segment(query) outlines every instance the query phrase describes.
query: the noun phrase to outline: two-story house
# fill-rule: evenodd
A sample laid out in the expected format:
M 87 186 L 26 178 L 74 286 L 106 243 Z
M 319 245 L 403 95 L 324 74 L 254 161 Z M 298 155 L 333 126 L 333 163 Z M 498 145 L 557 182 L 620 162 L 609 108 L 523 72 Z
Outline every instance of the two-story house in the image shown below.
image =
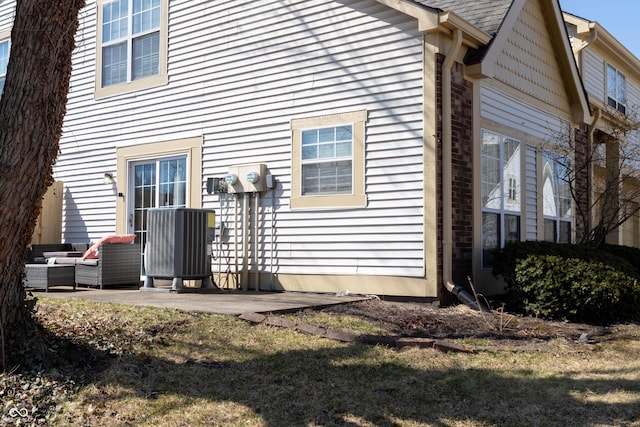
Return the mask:
M 223 286 L 322 292 L 341 292 L 442 299 L 454 283 L 465 286 L 470 277 L 478 290 L 488 294 L 502 291 L 491 275 L 492 251 L 510 240 L 574 240 L 585 230 L 560 192 L 543 192 L 557 187 L 556 156 L 548 146 L 549 134 L 571 127 L 579 147 L 585 144 L 591 116 L 557 0 L 442 1 L 426 0 L 297 1 L 89 0 L 82 13 L 66 118 L 54 178 L 64 182 L 63 241 L 87 242 L 112 233 L 136 233 L 143 244 L 149 207 L 190 207 L 215 209 L 222 227 L 212 268 L 220 270 Z M 207 192 L 207 178 L 225 178 L 231 174 L 242 182 L 229 193 Z M 0 4 L 0 30 L 7 41 L 14 1 Z M 259 191 L 242 191 L 257 179 Z
M 640 186 L 638 182 L 640 175 L 640 73 L 640 60 L 635 56 L 598 23 L 565 12 L 564 16 L 577 63 L 579 67 L 594 118 L 589 134 L 589 143 L 593 147 L 594 159 L 591 173 L 593 178 L 591 202 L 592 208 L 592 228 L 602 222 L 610 224 L 624 223 L 606 236 L 607 243 L 640 247 Z

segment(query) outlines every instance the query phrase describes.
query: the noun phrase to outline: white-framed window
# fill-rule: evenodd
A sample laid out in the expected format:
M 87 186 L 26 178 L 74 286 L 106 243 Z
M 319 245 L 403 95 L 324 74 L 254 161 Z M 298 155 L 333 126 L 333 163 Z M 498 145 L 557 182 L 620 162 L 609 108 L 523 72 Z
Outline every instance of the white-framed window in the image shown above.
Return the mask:
M 353 187 L 353 124 L 341 124 L 336 126 L 307 129 L 301 130 L 302 154 L 301 158 L 302 176 L 302 195 L 351 194 Z
M 117 93 L 126 92 L 166 84 L 167 28 L 167 0 L 98 0 L 98 30 L 96 76 L 96 98 Z
M 291 208 L 363 207 L 366 203 L 364 183 L 364 126 L 366 119 L 366 110 L 356 112 L 344 113 L 292 120 L 292 194 L 290 204 Z
M 0 96 L 2 93 L 5 85 L 7 69 L 9 60 L 10 46 L 10 42 L 9 38 L 4 40 L 0 40 Z
M 481 169 L 482 236 L 482 268 L 490 268 L 493 264 L 493 252 L 502 247 L 507 242 L 521 240 L 521 183 L 521 146 L 520 141 L 488 130 L 482 130 Z
M 542 173 L 543 181 L 543 192 L 544 240 L 547 241 L 561 243 L 570 243 L 572 239 L 572 198 L 570 188 L 570 175 L 571 171 L 570 160 L 551 152 L 545 151 L 543 154 Z
M 623 113 L 626 113 L 626 107 L 627 103 L 626 96 L 626 76 L 610 64 L 607 64 L 607 104 L 611 107 Z

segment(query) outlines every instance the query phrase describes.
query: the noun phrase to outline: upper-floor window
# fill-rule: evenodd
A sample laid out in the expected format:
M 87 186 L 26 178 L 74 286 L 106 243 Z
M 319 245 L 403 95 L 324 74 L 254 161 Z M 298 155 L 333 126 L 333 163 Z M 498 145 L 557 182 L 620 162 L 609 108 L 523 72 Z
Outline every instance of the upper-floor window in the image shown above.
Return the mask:
M 292 120 L 292 150 L 293 154 L 292 165 L 292 194 L 290 203 L 292 208 L 337 207 L 363 207 L 366 203 L 364 188 L 364 124 L 366 120 L 366 111 L 353 112 Z
M 627 102 L 626 97 L 626 79 L 624 74 L 611 65 L 607 65 L 607 102 L 609 106 L 616 109 L 624 114 L 626 111 L 626 106 Z
M 0 96 L 2 93 L 4 88 L 6 77 L 8 63 L 9 59 L 10 45 L 9 39 L 0 41 Z
M 151 87 L 166 83 L 167 19 L 167 0 L 98 0 L 99 17 L 98 36 L 98 57 L 96 75 L 96 96 L 99 97 Z

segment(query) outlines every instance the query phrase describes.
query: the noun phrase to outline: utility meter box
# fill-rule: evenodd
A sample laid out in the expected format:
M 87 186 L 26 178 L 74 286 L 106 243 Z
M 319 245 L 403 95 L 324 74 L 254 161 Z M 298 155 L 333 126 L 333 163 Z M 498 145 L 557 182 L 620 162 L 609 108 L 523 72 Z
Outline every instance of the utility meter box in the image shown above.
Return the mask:
M 260 163 L 250 164 L 231 166 L 225 178 L 228 187 L 228 193 L 246 193 L 265 192 L 267 189 L 267 171 L 266 164 Z

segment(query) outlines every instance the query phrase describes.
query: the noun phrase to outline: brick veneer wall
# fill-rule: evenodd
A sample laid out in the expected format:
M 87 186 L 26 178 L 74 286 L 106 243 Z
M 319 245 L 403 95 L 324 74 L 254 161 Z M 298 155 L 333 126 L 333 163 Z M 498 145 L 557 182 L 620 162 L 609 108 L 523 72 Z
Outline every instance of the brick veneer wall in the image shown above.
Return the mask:
M 464 79 L 464 66 L 455 61 L 451 71 L 452 91 L 452 227 L 452 257 L 453 277 L 454 282 L 462 286 L 466 286 L 468 277 L 472 277 L 473 221 L 473 85 Z M 438 269 L 440 273 L 438 279 L 441 284 L 442 278 L 442 239 L 443 235 L 442 162 L 442 66 L 444 56 L 438 55 L 437 92 L 438 126 L 437 145 L 437 188 L 439 189 L 437 210 L 438 214 Z M 446 299 L 450 294 L 440 286 L 440 296 Z

